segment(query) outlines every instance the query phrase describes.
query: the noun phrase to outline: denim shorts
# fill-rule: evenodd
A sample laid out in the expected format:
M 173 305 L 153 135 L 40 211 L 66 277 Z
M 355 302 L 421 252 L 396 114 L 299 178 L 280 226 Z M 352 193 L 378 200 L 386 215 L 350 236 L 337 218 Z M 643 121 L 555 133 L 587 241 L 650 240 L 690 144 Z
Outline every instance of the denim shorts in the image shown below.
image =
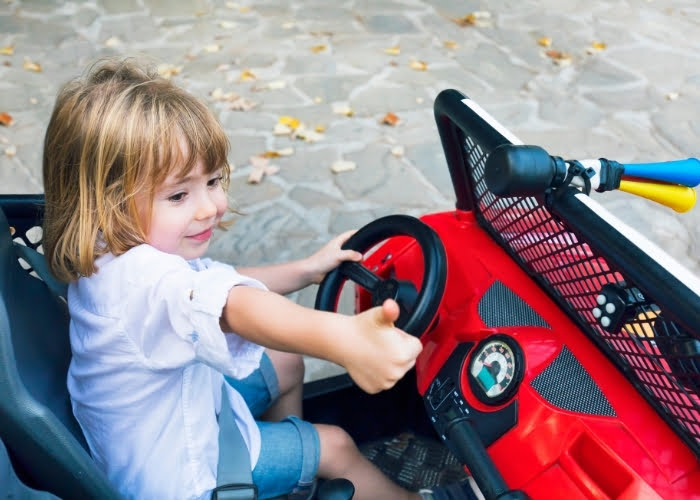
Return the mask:
M 257 463 L 252 473 L 254 482 L 258 488 L 258 497 L 262 499 L 269 498 L 311 488 L 318 469 L 320 454 L 320 443 L 317 431 L 313 425 L 294 416 L 288 417 L 279 422 L 269 422 L 257 420 L 279 396 L 278 380 L 273 366 L 267 354 L 263 354 L 260 367 L 245 379 L 239 380 L 226 377 L 226 381 L 240 393 L 248 405 L 255 419 L 261 433 L 261 449 Z

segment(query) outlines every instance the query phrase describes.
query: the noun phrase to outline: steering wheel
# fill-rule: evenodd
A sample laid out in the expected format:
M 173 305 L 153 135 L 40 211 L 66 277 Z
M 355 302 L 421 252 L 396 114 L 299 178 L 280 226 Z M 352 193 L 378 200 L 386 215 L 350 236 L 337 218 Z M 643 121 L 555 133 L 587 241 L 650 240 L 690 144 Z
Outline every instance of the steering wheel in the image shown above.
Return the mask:
M 351 249 L 364 253 L 382 241 L 394 236 L 409 236 L 416 240 L 422 250 L 424 273 L 420 291 L 416 289 L 412 282 L 393 278 L 382 279 L 358 262 L 346 261 L 327 274 L 321 283 L 316 297 L 315 308 L 326 311 L 335 311 L 341 287 L 348 278 L 370 292 L 372 306 L 381 305 L 388 297 L 396 300 L 400 308 L 400 315 L 394 325 L 417 337 L 424 333 L 433 321 L 443 296 L 447 273 L 446 254 L 440 238 L 433 229 L 415 217 L 404 215 L 390 215 L 373 221 L 360 229 L 345 242 L 343 249 Z

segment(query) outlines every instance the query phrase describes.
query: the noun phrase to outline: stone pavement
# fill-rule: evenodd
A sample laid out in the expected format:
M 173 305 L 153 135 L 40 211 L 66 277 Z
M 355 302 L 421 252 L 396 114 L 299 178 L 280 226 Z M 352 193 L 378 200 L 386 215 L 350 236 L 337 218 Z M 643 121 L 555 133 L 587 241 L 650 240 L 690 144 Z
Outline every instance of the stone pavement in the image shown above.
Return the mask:
M 605 157 L 623 162 L 668 160 L 700 155 L 700 8 L 695 0 L 462 0 L 259 0 L 221 1 L 97 0 L 84 2 L 0 0 L 0 111 L 11 114 L 13 125 L 0 128 L 0 193 L 41 192 L 42 139 L 57 88 L 100 56 L 145 54 L 156 59 L 177 83 L 206 100 L 218 115 L 231 140 L 234 170 L 229 196 L 246 215 L 212 244 L 211 255 L 234 262 L 263 263 L 307 255 L 333 235 L 390 213 L 418 214 L 452 208 L 454 200 L 432 112 L 432 101 L 441 89 L 454 88 L 468 94 L 526 143 L 539 145 L 563 158 Z M 600 194 L 596 198 L 626 221 L 649 236 L 695 273 L 700 273 L 700 208 L 681 216 L 660 205 L 626 194 Z M 255 186 L 247 183 L 252 155 L 293 148 L 293 154 L 269 160 L 281 169 Z M 295 117 L 311 130 L 324 130 L 316 142 L 273 133 L 282 115 Z M 356 163 L 356 169 L 334 174 L 330 166 L 339 159 Z M 314 288 L 294 296 L 300 303 L 313 304 Z M 401 120 L 396 126 L 379 123 L 389 111 Z M 251 102 L 257 105 L 246 112 L 231 109 Z

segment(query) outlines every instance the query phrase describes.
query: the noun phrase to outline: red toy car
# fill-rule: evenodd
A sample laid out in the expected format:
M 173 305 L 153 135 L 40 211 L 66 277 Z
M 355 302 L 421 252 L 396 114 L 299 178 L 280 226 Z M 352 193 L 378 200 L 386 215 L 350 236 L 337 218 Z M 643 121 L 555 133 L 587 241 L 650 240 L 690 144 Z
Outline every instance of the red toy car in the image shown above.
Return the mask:
M 588 190 L 619 188 L 622 176 L 641 171 L 600 160 L 596 165 L 551 157 L 538 148 L 524 146 L 469 98 L 449 89 L 435 99 L 435 116 L 457 199 L 455 210 L 414 218 L 398 214 L 376 220 L 358 231 L 346 245 L 368 254 L 362 264 L 345 263 L 325 278 L 317 297 L 317 308 L 336 309 L 343 282 L 356 281 L 355 307 L 359 312 L 392 296 L 402 306 L 398 326 L 421 337 L 424 347 L 415 369 L 390 391 L 371 396 L 357 389 L 345 375 L 306 384 L 304 416 L 310 421 L 340 424 L 352 434 L 368 457 L 403 486 L 415 488 L 465 479 L 467 470 L 484 498 L 583 499 L 700 498 L 700 281 L 637 233 L 624 225 L 587 196 Z M 9 238 L 0 239 L 0 367 L 0 479 L 9 478 L 1 493 L 41 499 L 43 490 L 63 498 L 118 498 L 91 463 L 81 433 L 70 413 L 64 381 L 69 357 L 68 340 L 52 330 L 65 327 L 66 315 L 60 301 L 52 300 L 39 280 L 24 281 L 30 269 L 20 269 Z M 19 239 L 32 248 L 41 244 L 26 233 L 41 222 L 42 196 L 4 196 L 0 205 Z M 694 163 L 687 160 L 676 177 L 663 179 L 680 186 L 700 182 Z M 33 325 L 46 315 L 55 323 Z

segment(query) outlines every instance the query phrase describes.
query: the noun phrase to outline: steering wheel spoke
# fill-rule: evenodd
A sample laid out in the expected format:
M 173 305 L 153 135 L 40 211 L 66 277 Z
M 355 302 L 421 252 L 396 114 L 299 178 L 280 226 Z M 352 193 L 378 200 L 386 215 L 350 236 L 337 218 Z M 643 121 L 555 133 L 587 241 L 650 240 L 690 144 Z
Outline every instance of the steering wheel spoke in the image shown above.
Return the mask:
M 372 294 L 374 294 L 381 284 L 382 280 L 368 269 L 358 262 L 346 261 L 339 266 L 339 272 L 344 276 L 362 287 Z

